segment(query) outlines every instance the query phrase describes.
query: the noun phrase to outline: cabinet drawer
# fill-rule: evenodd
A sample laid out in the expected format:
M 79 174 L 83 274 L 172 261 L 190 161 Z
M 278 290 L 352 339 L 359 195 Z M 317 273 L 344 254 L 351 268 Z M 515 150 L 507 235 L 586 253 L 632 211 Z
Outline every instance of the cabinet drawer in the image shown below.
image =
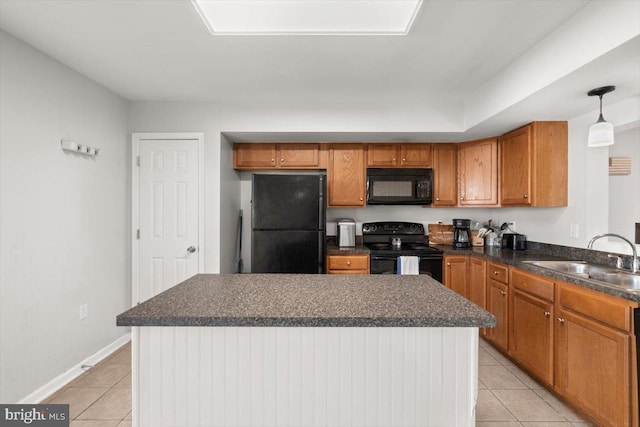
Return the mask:
M 632 304 L 631 302 L 595 291 L 583 288 L 566 283 L 558 283 L 558 302 L 562 308 L 578 313 L 591 318 L 595 320 L 626 332 L 631 332 L 632 318 Z
M 503 283 L 508 284 L 508 267 L 504 265 L 489 262 L 487 268 L 487 277 Z
M 369 259 L 368 255 L 352 255 L 348 256 L 340 255 L 328 255 L 328 261 L 327 265 L 329 270 L 368 270 L 369 266 Z
M 554 302 L 554 283 L 553 281 L 540 276 L 515 269 L 512 269 L 509 283 L 514 287 L 530 294 L 551 302 Z

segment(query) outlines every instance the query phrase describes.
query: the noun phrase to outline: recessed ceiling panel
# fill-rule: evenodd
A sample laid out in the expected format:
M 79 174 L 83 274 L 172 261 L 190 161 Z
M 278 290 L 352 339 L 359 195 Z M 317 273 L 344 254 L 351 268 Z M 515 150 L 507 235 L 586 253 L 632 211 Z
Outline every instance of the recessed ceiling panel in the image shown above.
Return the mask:
M 290 34 L 311 35 L 402 35 L 407 34 L 423 0 L 191 0 L 194 6 L 213 35 L 269 35 Z

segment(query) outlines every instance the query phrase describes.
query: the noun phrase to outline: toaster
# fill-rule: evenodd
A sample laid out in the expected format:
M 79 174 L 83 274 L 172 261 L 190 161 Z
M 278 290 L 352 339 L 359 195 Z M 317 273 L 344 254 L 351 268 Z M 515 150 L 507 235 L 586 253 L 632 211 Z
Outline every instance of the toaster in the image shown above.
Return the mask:
M 515 233 L 506 233 L 502 235 L 501 249 L 502 248 L 516 250 L 526 250 L 526 241 L 527 243 L 526 235 Z
M 354 220 L 350 218 L 337 219 L 337 243 L 339 247 L 355 247 L 355 234 L 356 224 Z

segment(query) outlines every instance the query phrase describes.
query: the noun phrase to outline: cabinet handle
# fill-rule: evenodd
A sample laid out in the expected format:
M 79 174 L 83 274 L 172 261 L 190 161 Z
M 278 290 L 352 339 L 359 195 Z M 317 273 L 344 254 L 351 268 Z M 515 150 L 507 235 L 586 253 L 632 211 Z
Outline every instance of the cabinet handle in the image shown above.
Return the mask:
M 462 196 L 461 195 L 460 200 L 464 200 L 464 197 Z
M 436 201 L 440 201 L 440 198 L 438 197 L 435 198 Z
M 392 158 L 392 161 L 395 162 L 396 162 L 397 159 L 396 158 Z
M 363 198 L 361 197 L 360 196 L 359 201 L 363 201 Z
M 274 163 L 275 161 L 274 157 L 273 159 L 272 157 L 271 162 Z
M 500 291 L 500 294 L 503 296 L 507 295 L 506 294 L 506 292 L 504 291 Z
M 406 158 L 402 158 L 402 161 L 405 162 L 406 160 Z
M 545 317 L 549 317 L 550 316 L 550 312 L 549 311 L 545 311 L 544 314 Z
M 284 162 L 285 160 L 286 159 L 282 158 L 281 157 L 280 162 Z
M 449 262 L 448 261 L 447 266 L 451 266 L 451 263 Z
M 347 263 L 347 266 L 351 266 L 351 261 L 347 261 L 346 265 Z
M 499 275 L 499 272 L 496 270 L 494 270 L 493 274 L 495 275 Z
M 562 324 L 563 323 L 565 322 L 565 319 L 559 317 L 558 316 L 557 321 Z
M 525 199 L 529 197 L 527 196 L 529 195 L 525 194 L 523 196 Z

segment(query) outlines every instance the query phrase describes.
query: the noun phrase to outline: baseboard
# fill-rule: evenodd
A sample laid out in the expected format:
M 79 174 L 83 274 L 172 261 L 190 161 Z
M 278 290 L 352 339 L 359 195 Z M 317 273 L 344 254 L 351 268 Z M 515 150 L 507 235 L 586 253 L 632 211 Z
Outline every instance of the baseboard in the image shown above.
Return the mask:
M 114 341 L 60 375 L 25 397 L 18 402 L 18 404 L 35 404 L 42 401 L 85 372 L 82 368 L 83 365 L 94 365 L 101 361 L 131 340 L 131 333 L 129 332 Z

